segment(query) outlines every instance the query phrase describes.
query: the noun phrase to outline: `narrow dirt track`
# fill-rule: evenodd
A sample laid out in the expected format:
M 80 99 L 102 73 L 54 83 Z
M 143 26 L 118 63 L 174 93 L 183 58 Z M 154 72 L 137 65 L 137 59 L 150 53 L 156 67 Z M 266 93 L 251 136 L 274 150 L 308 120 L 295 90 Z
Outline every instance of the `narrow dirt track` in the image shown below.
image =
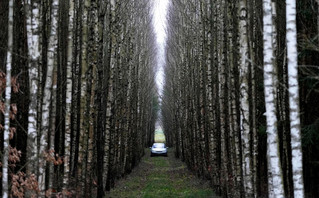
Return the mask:
M 174 198 L 178 197 L 197 198 L 207 198 L 205 197 L 217 198 L 217 197 L 209 186 L 209 182 L 199 179 L 195 176 L 187 169 L 186 165 L 179 160 L 175 158 L 170 148 L 169 150 L 168 157 L 164 157 L 160 156 L 156 157 L 150 157 L 150 152 L 148 148 L 145 155 L 139 165 L 127 177 L 116 182 L 116 185 L 106 197 L 111 198 L 137 198 L 141 197 L 146 198 Z

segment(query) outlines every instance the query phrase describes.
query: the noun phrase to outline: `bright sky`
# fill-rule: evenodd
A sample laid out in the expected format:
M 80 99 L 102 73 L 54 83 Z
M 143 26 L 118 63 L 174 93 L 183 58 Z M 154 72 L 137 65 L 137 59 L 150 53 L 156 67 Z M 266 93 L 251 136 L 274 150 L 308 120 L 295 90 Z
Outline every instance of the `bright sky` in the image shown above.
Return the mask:
M 165 53 L 166 33 L 166 17 L 169 0 L 153 0 L 153 24 L 154 28 L 157 38 L 158 51 L 157 52 L 157 66 L 156 83 L 158 87 L 159 92 L 160 96 L 162 94 L 164 79 L 164 70 L 163 68 L 165 64 Z

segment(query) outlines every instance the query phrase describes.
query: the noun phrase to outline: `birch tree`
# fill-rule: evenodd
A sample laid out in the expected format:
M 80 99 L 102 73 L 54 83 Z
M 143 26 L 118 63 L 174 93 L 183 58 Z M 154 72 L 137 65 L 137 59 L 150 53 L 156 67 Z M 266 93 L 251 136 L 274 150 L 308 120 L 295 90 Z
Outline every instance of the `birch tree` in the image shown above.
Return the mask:
M 299 94 L 298 73 L 297 38 L 296 15 L 296 0 L 286 1 L 286 30 L 287 48 L 288 70 L 289 98 L 290 120 L 291 136 L 292 158 L 293 177 L 294 197 L 296 198 L 300 198 L 304 197 L 303 169 L 302 164 L 303 160 L 302 159 L 301 134 L 299 104 Z
M 81 85 L 80 92 L 81 90 L 80 98 L 81 96 L 80 112 L 81 110 L 80 117 L 80 122 L 81 126 L 80 127 L 79 158 L 78 163 L 83 165 L 87 162 L 84 161 L 85 151 L 85 140 L 86 142 L 89 126 L 88 122 L 86 121 L 89 117 L 89 109 L 87 109 L 87 101 L 88 103 L 87 96 L 87 88 L 88 60 L 88 27 L 88 10 L 90 5 L 90 1 L 89 0 L 85 0 L 84 3 L 83 7 L 82 22 L 82 50 L 81 69 Z M 82 167 L 79 167 L 79 173 L 81 176 L 82 168 Z
M 39 90 L 38 81 L 38 71 L 40 60 L 41 55 L 40 48 L 40 7 L 41 5 L 39 1 L 35 1 L 28 0 L 25 6 L 26 10 L 27 34 L 28 45 L 29 69 L 30 96 L 30 100 L 28 120 L 28 135 L 27 146 L 28 144 L 27 152 L 29 161 L 27 164 L 27 175 L 34 174 L 38 171 L 37 165 L 38 166 L 37 162 L 38 158 L 37 153 L 37 137 L 38 133 L 37 128 L 37 112 L 38 88 Z
M 74 0 L 69 1 L 68 33 L 67 44 L 67 63 L 66 67 L 67 71 L 66 76 L 67 81 L 66 84 L 66 101 L 65 120 L 65 124 L 64 157 L 64 163 L 63 184 L 63 189 L 67 189 L 69 185 L 70 169 L 70 159 L 71 129 L 71 114 L 72 92 L 72 75 L 71 70 L 72 72 L 73 56 L 73 39 L 74 17 Z
M 301 168 L 293 174 L 290 147 L 292 145 L 294 156 L 301 154 L 299 131 L 303 128 L 304 151 L 305 196 L 315 194 L 317 189 L 310 189 L 316 184 L 317 172 L 312 162 L 318 157 L 315 143 L 318 112 L 315 102 L 318 97 L 315 76 L 309 77 L 309 73 L 317 70 L 316 66 L 311 69 L 305 66 L 300 67 L 301 75 L 296 75 L 296 43 L 290 48 L 291 38 L 288 34 L 291 22 L 289 13 L 283 15 L 285 9 L 292 6 L 291 2 L 252 0 L 231 1 L 227 0 L 180 0 L 170 2 L 168 24 L 168 42 L 165 51 L 165 82 L 162 103 L 162 120 L 168 145 L 175 147 L 175 155 L 185 162 L 192 171 L 201 177 L 210 179 L 217 194 L 231 197 L 246 196 L 257 197 L 266 195 L 275 196 L 293 196 L 292 186 L 296 187 L 296 193 L 302 192 L 301 187 L 293 183 L 293 176 L 301 178 Z M 12 73 L 27 71 L 21 81 L 23 85 L 18 97 L 14 94 L 11 101 L 19 100 L 18 104 L 30 112 L 19 111 L 19 119 L 10 126 L 21 124 L 18 128 L 18 136 L 9 142 L 22 148 L 23 157 L 18 169 L 26 163 L 28 174 L 37 173 L 41 191 L 40 197 L 44 195 L 45 187 L 72 193 L 85 197 L 97 192 L 97 196 L 105 196 L 108 190 L 114 186 L 115 180 L 132 171 L 144 153 L 144 146 L 151 143 L 158 105 L 154 77 L 156 61 L 156 43 L 150 20 L 150 1 L 88 0 L 60 1 L 57 40 L 58 52 L 55 58 L 52 49 L 52 29 L 57 19 L 52 13 L 56 10 L 52 3 L 57 1 L 26 0 L 25 4 L 15 3 L 14 15 Z M 317 34 L 318 1 L 306 0 L 299 4 L 298 20 L 294 19 L 300 29 L 301 40 Z M 7 1 L 0 2 L 0 25 L 4 27 L 0 32 L 0 62 L 5 60 L 7 41 Z M 299 115 L 297 90 L 287 92 L 288 81 L 287 60 L 290 68 L 294 68 L 294 88 L 298 79 L 300 84 L 301 120 L 292 116 L 290 126 L 288 114 Z M 317 65 L 317 47 L 312 45 L 310 50 L 300 45 L 299 65 Z M 56 167 L 44 160 L 43 153 L 49 154 Z M 267 145 L 269 149 L 269 177 L 267 177 Z M 64 165 L 57 155 L 53 156 L 53 150 L 60 155 L 64 155 Z M 268 146 L 265 129 L 266 118 L 268 122 Z M 58 80 L 56 88 L 48 79 Z M 280 177 L 283 187 L 274 183 Z M 41 142 L 34 142 L 37 136 L 41 135 Z M 281 28 L 287 22 L 287 32 Z M 265 111 L 265 101 L 267 108 L 266 116 L 261 116 Z M 295 98 L 288 104 L 288 97 Z M 290 60 L 294 60 L 294 66 L 290 66 Z M 265 61 L 265 70 L 260 69 Z M 21 132 L 28 127 L 28 133 Z M 284 173 L 281 179 L 280 167 Z M 5 71 L 4 63 L 1 67 Z M 27 142 L 28 149 L 24 148 Z
M 248 23 L 248 19 L 247 0 L 240 0 L 239 3 L 239 29 L 240 35 L 239 33 L 240 53 L 240 87 L 241 99 L 240 97 L 241 105 L 241 109 L 240 113 L 241 117 L 241 126 L 243 154 L 243 169 L 244 183 L 245 193 L 248 197 L 253 195 L 253 185 L 252 181 L 253 177 L 252 175 L 251 158 L 250 146 L 251 137 L 250 139 L 249 106 L 248 94 L 249 84 L 248 86 L 249 80 L 249 73 L 248 75 L 249 65 L 248 33 L 247 29 Z
M 116 41 L 117 36 L 115 20 L 116 16 L 116 0 L 111 0 L 110 3 L 110 58 L 110 66 L 109 70 L 107 94 L 106 111 L 105 131 L 104 140 L 104 156 L 103 160 L 104 164 L 103 171 L 104 169 L 103 176 L 103 184 L 106 185 L 106 188 L 111 188 L 107 184 L 110 179 L 110 170 L 109 172 L 110 166 L 110 151 L 111 131 L 111 127 L 113 96 L 114 92 L 113 94 L 114 86 L 113 88 L 114 78 L 114 72 L 116 65 Z
M 50 37 L 49 39 L 47 59 L 47 70 L 44 93 L 43 97 L 42 106 L 42 115 L 41 130 L 39 154 L 39 188 L 42 196 L 44 196 L 45 190 L 45 183 L 46 173 L 45 171 L 47 162 L 46 161 L 45 156 L 47 152 L 49 130 L 49 126 L 50 118 L 49 120 L 51 98 L 52 92 L 53 72 L 55 64 L 55 60 L 54 62 L 57 46 L 57 25 L 59 1 L 57 0 L 52 1 L 51 20 Z
M 263 20 L 264 24 L 263 28 L 264 50 L 264 76 L 265 98 L 266 111 L 267 127 L 267 143 L 268 145 L 267 150 L 269 170 L 268 183 L 269 193 L 269 197 L 284 197 L 283 184 L 281 172 L 281 168 L 279 156 L 278 143 L 278 133 L 277 126 L 275 92 L 274 62 L 274 56 L 273 39 L 276 39 L 272 37 L 274 23 L 272 17 L 272 6 L 270 0 L 263 0 L 263 9 L 264 13 Z
M 8 164 L 10 145 L 9 146 L 10 121 L 11 91 L 11 76 L 12 64 L 13 42 L 13 0 L 10 0 L 9 3 L 8 27 L 8 49 L 7 53 L 6 72 L 6 79 L 5 98 L 5 102 L 4 123 L 4 137 L 3 135 L 4 140 L 2 162 L 2 197 L 4 198 L 8 198 L 9 194 L 9 184 L 8 175 L 9 177 L 8 168 Z

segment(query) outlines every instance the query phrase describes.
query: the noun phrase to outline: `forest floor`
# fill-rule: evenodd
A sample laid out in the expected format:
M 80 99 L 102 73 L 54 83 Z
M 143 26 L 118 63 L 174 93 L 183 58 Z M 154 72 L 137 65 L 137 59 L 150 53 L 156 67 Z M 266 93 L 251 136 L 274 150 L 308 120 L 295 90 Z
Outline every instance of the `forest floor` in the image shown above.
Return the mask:
M 186 168 L 186 164 L 175 158 L 172 149 L 169 148 L 168 157 L 164 157 L 160 156 L 156 157 L 150 157 L 150 150 L 147 149 L 144 156 L 138 166 L 134 168 L 131 174 L 116 182 L 115 188 L 111 190 L 109 195 L 105 196 L 108 198 L 137 198 L 141 197 L 146 198 L 176 198 L 180 197 L 195 198 L 209 198 L 207 197 L 217 198 L 213 191 L 209 186 L 209 182 L 198 178 Z

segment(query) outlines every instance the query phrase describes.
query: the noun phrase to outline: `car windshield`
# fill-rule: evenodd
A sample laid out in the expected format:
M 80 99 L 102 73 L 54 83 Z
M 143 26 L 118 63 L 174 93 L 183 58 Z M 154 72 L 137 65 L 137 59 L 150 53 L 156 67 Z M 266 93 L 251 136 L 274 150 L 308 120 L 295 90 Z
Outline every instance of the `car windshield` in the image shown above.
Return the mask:
M 155 143 L 154 145 L 153 143 L 153 148 L 164 148 L 165 146 L 165 144 L 161 143 Z

